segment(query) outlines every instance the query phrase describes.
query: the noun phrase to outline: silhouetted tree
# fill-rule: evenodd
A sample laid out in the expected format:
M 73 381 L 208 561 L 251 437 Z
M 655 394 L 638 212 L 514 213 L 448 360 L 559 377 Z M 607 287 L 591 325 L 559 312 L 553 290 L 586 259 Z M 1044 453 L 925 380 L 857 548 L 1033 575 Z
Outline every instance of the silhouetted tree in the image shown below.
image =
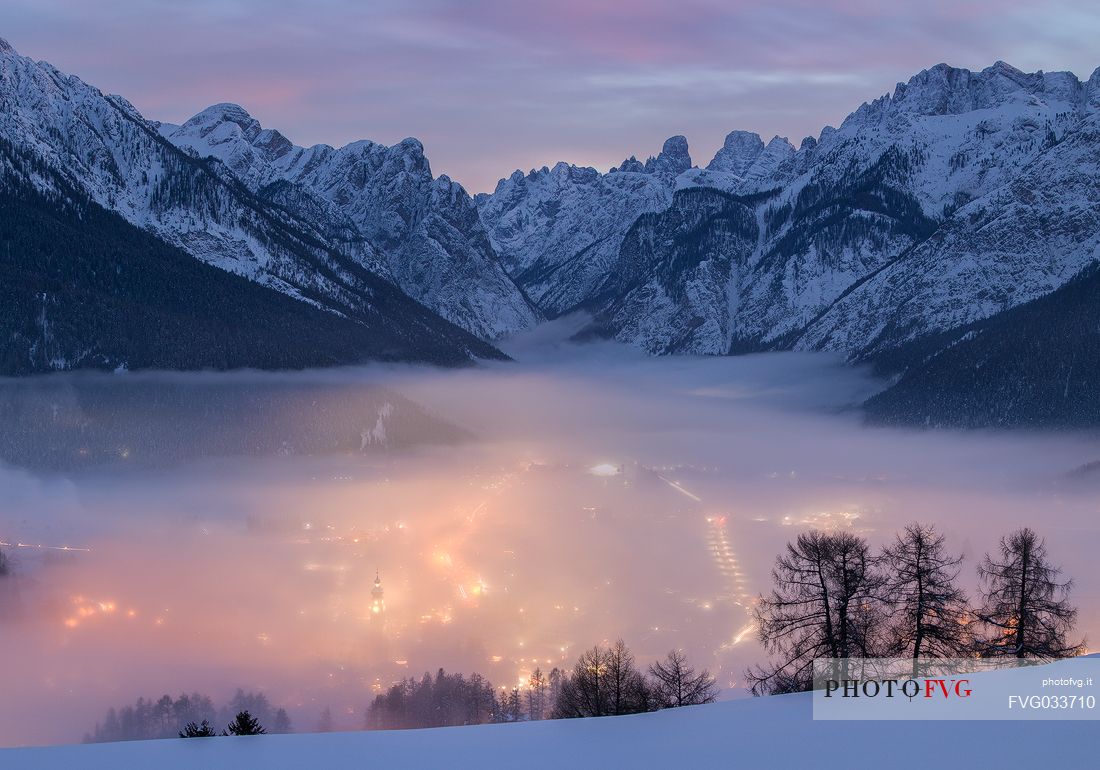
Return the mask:
M 151 709 L 154 728 L 157 732 L 162 733 L 169 732 L 174 729 L 174 716 L 173 709 L 174 701 L 169 695 L 165 694 L 154 704 Z
M 207 737 L 214 737 L 218 735 L 216 731 L 205 718 L 199 725 L 194 722 L 189 722 L 179 733 L 179 737 L 184 738 Z
M 1049 563 L 1044 541 L 1030 528 L 1022 528 L 1001 539 L 997 559 L 987 553 L 977 569 L 982 586 L 983 604 L 976 614 L 988 631 L 987 637 L 978 643 L 979 654 L 986 657 L 1057 658 L 1073 656 L 1081 652 L 1083 643 L 1066 641 L 1076 624 L 1077 610 L 1068 602 L 1073 581 L 1060 582 L 1061 569 Z
M 547 678 L 540 668 L 536 668 L 531 674 L 528 681 L 527 698 L 527 714 L 529 719 L 534 721 L 544 719 L 546 715 L 546 708 L 548 684 Z
M 635 657 L 620 638 L 609 648 L 607 657 L 609 706 L 611 715 L 619 715 L 647 711 L 649 707 L 649 695 L 647 683 L 635 664 Z
M 228 721 L 241 712 L 246 711 L 262 723 L 271 723 L 273 716 L 271 703 L 262 691 L 246 691 L 239 687 L 230 702 L 222 710 L 220 716 L 221 720 Z
M 11 568 L 9 559 L 3 548 L 0 548 L 0 578 L 10 574 Z
M 545 713 L 549 716 L 553 710 L 560 696 L 563 682 L 567 674 L 557 667 L 553 667 L 548 677 L 547 700 L 547 709 Z
M 367 729 L 399 729 L 476 724 L 504 720 L 505 712 L 498 702 L 492 685 L 480 675 L 474 673 L 468 680 L 461 674 L 446 674 L 441 668 L 433 679 L 427 672 L 419 681 L 409 678 L 391 686 L 387 692 L 378 694 L 368 707 L 365 723 Z
M 654 663 L 648 668 L 651 679 L 650 692 L 655 708 L 665 708 L 712 703 L 716 699 L 719 689 L 713 676 L 705 669 L 697 673 L 695 669 L 688 664 L 686 656 L 681 650 L 671 650 L 665 660 Z
M 866 540 L 848 532 L 829 533 L 813 531 L 799 535 L 777 559 L 772 572 L 773 589 L 768 596 L 761 596 L 753 611 L 761 644 L 776 659 L 766 667 L 755 667 L 745 672 L 754 695 L 809 689 L 812 685 L 812 665 L 815 658 L 871 657 L 881 651 L 882 611 L 880 592 L 882 581 Z
M 618 641 L 607 650 L 597 646 L 581 654 L 570 675 L 563 678 L 553 713 L 556 718 L 590 717 L 636 713 L 648 710 L 649 695 L 645 680 L 635 666 L 633 656 L 622 640 Z
M 279 734 L 284 734 L 292 732 L 291 722 L 287 712 L 284 708 L 278 708 L 275 713 L 273 720 L 273 724 L 272 733 Z
M 204 720 L 210 723 L 215 721 L 217 711 L 209 697 L 196 692 L 189 694 L 182 694 L 174 700 L 167 694 L 155 701 L 139 697 L 134 705 L 125 706 L 120 709 L 109 709 L 103 722 L 96 725 L 93 732 L 86 736 L 86 742 L 98 742 L 163 738 L 175 737 L 191 723 L 199 724 Z
M 321 713 L 316 729 L 316 732 L 332 732 L 334 729 L 334 723 L 332 714 L 330 708 L 326 706 Z
M 913 523 L 895 537 L 894 543 L 883 549 L 882 560 L 884 580 L 884 595 L 888 596 L 892 607 L 891 644 L 890 654 L 914 658 L 914 668 L 921 657 L 960 657 L 967 654 L 972 644 L 968 628 L 970 616 L 965 593 L 956 583 L 962 558 L 947 554 L 945 547 L 945 538 L 931 526 Z
M 260 725 L 259 721 L 246 710 L 238 713 L 232 722 L 231 721 L 222 735 L 243 736 L 247 736 L 265 734 L 266 730 Z
M 501 702 L 503 714 L 503 721 L 510 722 L 517 722 L 523 720 L 523 711 L 521 694 L 518 687 L 514 687 L 502 694 Z
M 495 697 L 492 685 L 479 674 L 474 673 L 469 679 L 464 694 L 464 724 L 480 724 L 489 720 L 495 707 Z
M 554 705 L 553 718 L 564 718 L 602 716 L 607 715 L 606 694 L 606 653 L 597 645 L 581 654 L 570 674 L 563 676 L 557 700 Z

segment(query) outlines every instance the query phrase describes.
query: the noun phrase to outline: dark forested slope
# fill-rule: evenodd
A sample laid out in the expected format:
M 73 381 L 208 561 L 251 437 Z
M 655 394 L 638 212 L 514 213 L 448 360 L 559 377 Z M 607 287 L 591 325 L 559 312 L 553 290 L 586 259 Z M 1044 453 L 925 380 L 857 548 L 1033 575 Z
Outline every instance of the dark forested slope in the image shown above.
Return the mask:
M 199 261 L 92 202 L 54 174 L 43 164 L 0 140 L 0 342 L 0 375 L 82 368 L 174 369 L 299 368 L 379 360 L 461 364 L 474 357 L 499 358 L 499 352 L 424 308 L 381 279 L 371 280 L 373 307 L 356 317 L 341 316 Z M 43 193 L 33 180 L 51 178 L 50 192 Z
M 1045 296 L 982 321 L 917 342 L 877 358 L 877 364 L 884 369 L 905 369 L 895 385 L 869 400 L 866 407 L 871 420 L 882 423 L 961 427 L 1100 427 L 1100 268 L 1093 264 L 1065 286 Z

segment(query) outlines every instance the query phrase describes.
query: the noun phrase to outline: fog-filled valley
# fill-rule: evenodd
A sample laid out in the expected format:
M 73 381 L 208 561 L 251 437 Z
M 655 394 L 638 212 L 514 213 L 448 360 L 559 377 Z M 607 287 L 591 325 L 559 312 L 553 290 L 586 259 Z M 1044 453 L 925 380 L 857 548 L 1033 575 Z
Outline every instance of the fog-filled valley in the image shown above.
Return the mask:
M 393 366 L 282 373 L 63 375 L 0 382 L 0 536 L 11 573 L 0 578 L 0 642 L 8 663 L 0 709 L 0 745 L 76 742 L 94 727 L 108 709 L 166 693 L 201 691 L 223 704 L 239 688 L 259 690 L 288 711 L 295 730 L 312 730 L 327 707 L 337 729 L 361 729 L 369 700 L 400 678 L 439 670 L 482 674 L 497 687 L 521 685 L 534 669 L 568 668 L 584 648 L 623 638 L 643 662 L 678 647 L 717 675 L 723 698 L 742 697 L 744 669 L 765 657 L 752 630 L 750 604 L 768 585 L 772 562 L 787 541 L 808 528 L 849 529 L 880 545 L 913 520 L 934 524 L 965 559 L 961 582 L 972 589 L 975 561 L 1011 528 L 1033 526 L 1074 582 L 1080 633 L 1094 639 L 1100 630 L 1100 579 L 1096 569 L 1100 441 L 1088 434 L 918 432 L 865 426 L 857 405 L 882 386 L 866 372 L 820 354 L 783 353 L 736 357 L 651 357 L 611 343 L 577 345 L 560 342 L 573 330 L 566 321 L 541 327 L 502 346 L 515 360 L 453 370 Z

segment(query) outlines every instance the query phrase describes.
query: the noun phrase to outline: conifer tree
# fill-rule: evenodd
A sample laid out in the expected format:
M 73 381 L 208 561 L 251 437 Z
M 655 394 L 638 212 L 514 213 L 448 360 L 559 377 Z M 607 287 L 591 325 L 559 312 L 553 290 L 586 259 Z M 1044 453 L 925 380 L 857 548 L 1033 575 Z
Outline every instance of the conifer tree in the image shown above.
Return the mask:
M 243 736 L 247 736 L 265 734 L 266 730 L 260 725 L 259 721 L 246 710 L 238 713 L 232 722 L 231 721 L 222 735 Z
M 278 734 L 283 734 L 292 732 L 291 721 L 285 708 L 278 708 L 275 714 L 272 732 Z
M 199 725 L 194 722 L 189 722 L 182 731 L 179 732 L 179 737 L 184 738 L 207 737 L 214 737 L 218 734 L 205 718 Z

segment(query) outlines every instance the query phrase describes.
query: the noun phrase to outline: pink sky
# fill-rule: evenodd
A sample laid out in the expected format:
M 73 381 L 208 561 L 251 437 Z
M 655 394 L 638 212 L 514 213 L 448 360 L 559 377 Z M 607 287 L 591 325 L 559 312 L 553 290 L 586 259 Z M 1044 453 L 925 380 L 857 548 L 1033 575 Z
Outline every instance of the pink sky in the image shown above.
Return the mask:
M 795 144 L 926 67 L 942 62 L 979 69 L 1000 58 L 1024 70 L 1070 70 L 1086 78 L 1100 62 L 1094 42 L 1100 35 L 1100 15 L 1072 3 L 980 2 L 831 0 L 752 3 L 699 0 L 616 2 L 565 0 L 550 3 L 497 0 L 372 1 L 336 0 L 197 0 L 188 3 L 124 0 L 104 6 L 75 0 L 6 0 L 0 10 L 0 33 L 25 55 L 47 60 L 106 91 L 126 95 L 148 118 L 179 122 L 213 102 L 239 102 L 267 127 L 277 128 L 298 144 L 342 144 L 362 137 L 390 144 L 410 135 L 422 139 L 435 173 L 447 173 L 473 192 L 486 191 L 515 168 L 527 169 L 561 160 L 605 168 L 630 155 L 652 155 L 670 134 L 687 135 L 695 162 L 705 164 L 732 128 L 788 136 Z

